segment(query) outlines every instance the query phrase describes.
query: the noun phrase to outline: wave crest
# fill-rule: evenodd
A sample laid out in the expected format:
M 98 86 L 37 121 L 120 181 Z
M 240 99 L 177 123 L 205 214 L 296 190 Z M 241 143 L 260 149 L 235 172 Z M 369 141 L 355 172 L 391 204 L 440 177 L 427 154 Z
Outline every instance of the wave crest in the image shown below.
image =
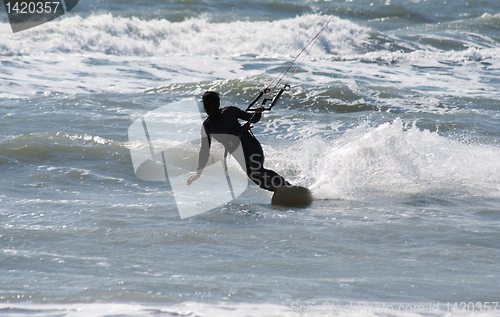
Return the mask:
M 55 21 L 10 37 L 0 40 L 0 55 L 33 55 L 49 53 L 102 53 L 110 55 L 139 56 L 162 56 L 173 54 L 204 56 L 224 56 L 249 55 L 281 57 L 294 55 L 305 46 L 310 36 L 314 33 L 317 26 L 328 17 L 316 15 L 307 15 L 294 18 L 270 22 L 260 21 L 239 21 L 227 23 L 212 23 L 204 18 L 195 18 L 175 23 L 162 19 L 144 20 L 134 17 L 115 17 L 110 14 L 99 14 L 85 18 L 74 16 Z M 328 55 L 334 52 L 353 52 L 369 38 L 369 30 L 348 21 L 334 18 L 309 54 L 318 57 Z M 0 29 L 9 29 L 8 24 L 2 24 Z

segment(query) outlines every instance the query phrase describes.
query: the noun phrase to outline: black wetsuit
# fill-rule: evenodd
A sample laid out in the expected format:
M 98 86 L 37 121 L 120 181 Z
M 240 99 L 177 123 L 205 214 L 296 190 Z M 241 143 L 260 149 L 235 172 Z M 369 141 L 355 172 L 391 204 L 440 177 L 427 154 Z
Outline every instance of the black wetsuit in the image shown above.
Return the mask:
M 246 172 L 249 178 L 261 188 L 272 191 L 281 186 L 292 186 L 285 179 L 272 170 L 264 169 L 264 156 L 262 148 L 259 142 L 248 129 L 240 125 L 238 118 L 253 123 L 259 122 L 262 113 L 250 114 L 236 107 L 230 106 L 218 110 L 217 114 L 210 116 L 203 122 L 202 133 L 202 145 L 200 151 L 197 172 L 200 175 L 208 161 L 212 135 L 222 144 L 229 153 L 233 153 L 239 146 L 235 140 L 234 136 L 238 137 L 243 149 L 244 158 L 233 155 L 240 165 Z

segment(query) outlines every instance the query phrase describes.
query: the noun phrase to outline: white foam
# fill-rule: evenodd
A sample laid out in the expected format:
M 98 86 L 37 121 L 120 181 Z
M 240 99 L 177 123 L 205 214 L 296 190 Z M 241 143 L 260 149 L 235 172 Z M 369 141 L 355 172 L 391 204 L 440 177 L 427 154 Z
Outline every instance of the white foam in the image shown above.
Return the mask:
M 197 57 L 172 55 L 165 57 L 143 57 L 111 56 L 100 53 L 96 53 L 89 56 L 82 54 L 47 54 L 39 56 L 21 56 L 5 57 L 0 64 L 5 72 L 0 80 L 1 88 L 0 97 L 6 98 L 21 97 L 38 93 L 47 96 L 56 93 L 63 93 L 74 94 L 90 92 L 133 92 L 154 87 L 164 86 L 174 83 L 181 83 L 217 80 L 221 78 L 230 79 L 245 76 L 252 76 L 262 71 L 256 70 L 243 70 L 239 61 L 228 59 L 220 59 L 213 57 Z M 103 65 L 95 66 L 102 61 Z
M 384 50 L 371 52 L 364 54 L 347 54 L 342 57 L 343 60 L 360 60 L 364 62 L 380 62 L 384 63 L 407 62 L 415 62 L 424 63 L 426 60 L 450 63 L 462 63 L 489 60 L 496 60 L 500 59 L 500 48 L 481 48 L 471 47 L 462 51 L 449 51 L 441 52 L 437 51 L 419 50 L 407 53 L 400 51 L 392 51 Z M 439 66 L 444 67 L 441 63 Z
M 294 57 L 305 45 L 320 23 L 324 23 L 329 17 L 313 14 L 269 22 L 263 21 L 237 21 L 226 23 L 212 23 L 206 18 L 201 17 L 173 23 L 165 19 L 143 20 L 136 17 L 115 17 L 110 14 L 97 14 L 84 18 L 77 16 L 65 17 L 26 31 L 13 35 L 7 23 L 0 23 L 0 55 L 8 56 L 54 54 L 61 53 L 101 53 L 107 55 L 130 56 L 165 56 L 173 54 L 196 56 L 216 56 L 223 57 L 247 55 L 274 57 Z M 371 38 L 373 30 L 356 24 L 350 21 L 334 17 L 308 55 L 315 57 L 325 57 L 334 55 L 335 59 L 390 63 L 428 59 L 446 62 L 463 62 L 490 59 L 500 59 L 500 47 L 489 48 L 471 47 L 466 50 L 445 52 L 433 50 L 418 50 L 410 52 L 379 50 L 364 52 L 367 45 L 377 44 Z M 499 17 L 485 14 L 480 19 L 490 19 Z
M 231 317 L 241 316 L 256 317 L 276 316 L 287 317 L 295 317 L 304 315 L 292 311 L 289 307 L 270 304 L 248 304 L 244 303 L 238 304 L 223 303 L 217 304 L 209 304 L 190 302 L 170 305 L 147 305 L 135 304 L 101 303 L 61 304 L 0 304 L 0 309 L 2 312 L 2 316 L 20 316 L 20 314 L 27 314 L 41 317 L 55 315 L 69 317 L 78 317 L 83 316 L 87 317 L 116 316 L 132 316 L 171 315 L 208 317 L 208 316 Z
M 163 315 L 169 316 L 230 317 L 244 316 L 251 317 L 293 317 L 306 316 L 310 317 L 331 316 L 357 316 L 364 317 L 387 316 L 425 316 L 425 308 L 423 313 L 409 312 L 405 309 L 417 307 L 413 305 L 386 305 L 386 303 L 358 303 L 362 305 L 367 305 L 366 308 L 356 306 L 351 303 L 343 306 L 330 302 L 324 302 L 316 304 L 294 302 L 289 306 L 270 304 L 235 303 L 223 302 L 216 304 L 189 302 L 184 302 L 179 304 L 163 305 L 131 304 L 112 303 L 40 304 L 0 304 L 1 316 L 14 316 L 27 315 L 40 317 L 49 316 L 80 317 L 123 316 L 140 316 Z M 497 312 L 474 312 L 476 316 L 484 317 L 495 316 Z M 431 312 L 435 316 L 448 316 L 450 313 L 443 310 Z M 429 306 L 420 306 L 426 308 Z
M 311 181 L 311 188 L 316 198 L 325 199 L 357 199 L 368 195 L 394 195 L 424 193 L 434 193 L 493 196 L 500 197 L 500 165 L 500 149 L 493 146 L 468 144 L 442 136 L 437 133 L 419 129 L 414 126 L 405 125 L 401 119 L 372 128 L 366 125 L 350 130 L 341 137 L 331 143 L 318 137 L 306 140 L 287 149 L 284 155 L 288 162 L 294 162 L 296 169 L 301 171 L 296 178 L 300 181 Z
M 0 24 L 0 31 L 5 31 L 0 39 L 0 53 L 3 72 L 0 84 L 3 88 L 0 97 L 12 98 L 37 93 L 49 96 L 53 93 L 78 93 L 102 91 L 127 92 L 170 84 L 240 78 L 275 72 L 302 49 L 320 21 L 324 21 L 329 16 L 309 15 L 270 22 L 260 21 L 238 21 L 226 23 L 212 23 L 204 18 L 195 18 L 175 23 L 164 20 L 142 20 L 137 18 L 115 17 L 110 14 L 98 14 L 84 18 L 77 16 L 65 17 L 15 35 L 8 35 L 8 23 Z M 475 97 L 498 98 L 496 80 L 500 63 L 500 48 L 470 48 L 466 50 L 445 52 L 420 50 L 407 53 L 380 50 L 364 53 L 366 44 L 370 44 L 372 30 L 338 18 L 333 18 L 327 29 L 323 32 L 301 67 L 306 72 L 298 72 L 293 79 L 293 84 L 344 82 L 354 89 L 358 81 L 364 86 L 395 86 L 429 94 Z M 484 70 L 483 62 L 489 62 L 488 71 Z
M 177 54 L 197 56 L 229 56 L 250 54 L 260 56 L 292 56 L 302 49 L 320 22 L 329 18 L 317 15 L 307 15 L 294 18 L 270 22 L 260 21 L 238 21 L 227 23 L 212 23 L 204 18 L 194 18 L 181 22 L 173 23 L 163 19 L 145 21 L 135 17 L 115 17 L 110 14 L 100 14 L 87 17 L 71 16 L 27 30 L 18 35 L 3 36 L 0 40 L 0 55 L 37 55 L 51 53 L 102 53 L 107 55 L 134 56 L 165 56 L 171 54 Z M 368 39 L 368 29 L 348 21 L 334 18 L 310 53 L 314 56 L 324 56 L 333 51 L 349 53 Z M 8 25 L 4 23 L 0 27 L 2 34 L 8 34 Z

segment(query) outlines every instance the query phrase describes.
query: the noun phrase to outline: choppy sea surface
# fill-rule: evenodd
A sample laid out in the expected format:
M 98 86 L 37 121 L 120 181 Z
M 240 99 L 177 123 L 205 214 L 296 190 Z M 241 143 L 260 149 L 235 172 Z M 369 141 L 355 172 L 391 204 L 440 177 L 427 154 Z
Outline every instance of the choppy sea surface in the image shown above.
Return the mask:
M 380 316 L 500 316 L 500 1 L 447 0 L 253 1 L 176 0 L 164 1 L 89 0 L 80 2 L 70 13 L 38 27 L 12 34 L 5 10 L 0 13 L 0 316 L 335 316 L 339 315 Z M 169 183 L 141 181 L 134 173 L 127 132 L 132 123 L 154 109 L 185 98 L 200 98 L 205 90 L 219 90 L 223 105 L 244 108 L 302 49 L 319 24 L 332 19 L 298 68 L 281 100 L 253 129 L 266 154 L 266 167 L 274 169 L 295 184 L 310 187 L 315 199 L 307 208 L 277 208 L 270 205 L 271 194 L 251 184 L 237 199 L 197 216 L 181 220 Z M 186 118 L 173 112 L 172 123 Z

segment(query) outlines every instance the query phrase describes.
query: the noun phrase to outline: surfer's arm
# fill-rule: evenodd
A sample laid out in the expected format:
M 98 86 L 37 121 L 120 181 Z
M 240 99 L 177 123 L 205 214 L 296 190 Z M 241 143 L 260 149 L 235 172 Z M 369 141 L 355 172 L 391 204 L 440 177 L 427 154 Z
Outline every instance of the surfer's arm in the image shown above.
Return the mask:
M 257 123 L 261 118 L 261 114 L 265 107 L 259 106 L 257 111 L 254 112 L 256 113 L 252 113 L 246 112 L 236 107 L 234 107 L 235 114 L 238 118 L 246 121 L 250 121 L 252 123 Z
M 202 126 L 201 133 L 201 146 L 199 154 L 198 165 L 196 172 L 200 176 L 203 171 L 203 170 L 207 164 L 209 157 L 210 154 L 211 138 L 210 134 L 207 133 L 205 128 L 206 127 Z
M 194 181 L 198 179 L 201 175 L 208 161 L 210 152 L 211 140 L 210 134 L 206 133 L 205 128 L 206 127 L 202 126 L 201 133 L 201 146 L 199 154 L 198 163 L 197 169 L 195 174 L 191 175 L 188 180 L 187 183 L 188 186 Z

